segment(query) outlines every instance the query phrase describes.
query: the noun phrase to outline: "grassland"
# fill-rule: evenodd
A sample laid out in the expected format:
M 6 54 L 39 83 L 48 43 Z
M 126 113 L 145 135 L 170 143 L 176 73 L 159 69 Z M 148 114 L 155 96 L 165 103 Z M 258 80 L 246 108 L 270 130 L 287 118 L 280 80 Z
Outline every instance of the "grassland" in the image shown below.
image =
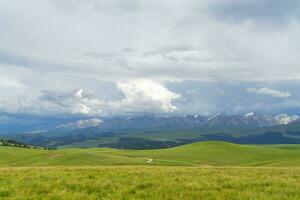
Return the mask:
M 16 167 L 33 166 L 87 166 L 110 165 L 159 165 L 163 166 L 167 165 L 186 166 L 274 166 L 283 166 L 287 167 L 296 166 L 300 166 L 300 150 L 297 145 L 280 145 L 262 146 L 240 145 L 223 142 L 200 142 L 173 148 L 152 150 L 119 150 L 107 148 L 73 149 L 47 150 L 31 149 L 25 149 L 9 147 L 0 147 L 0 166 L 7 167 L 12 166 Z M 148 162 L 150 158 L 152 161 Z
M 300 199 L 300 149 L 298 145 L 270 145 L 262 146 L 240 145 L 222 142 L 201 142 L 167 149 L 149 150 L 120 150 L 105 148 L 45 150 L 8 147 L 0 147 L 0 199 L 31 199 L 47 199 L 51 200 L 80 199 L 156 199 L 170 200 L 179 199 L 194 200 L 227 199 L 279 199 Z
M 291 199 L 300 199 L 300 169 L 292 168 L 220 168 L 204 167 L 200 168 L 196 167 L 162 167 L 128 166 L 126 167 L 65 167 L 43 168 L 4 168 L 0 169 L 0 199 L 42 199 L 65 200 L 70 199 L 74 200 L 89 199 L 110 199 L 114 200 L 119 199 L 153 199 L 157 200 L 161 199 L 166 200 L 182 199 L 191 200 L 230 199 L 234 200 L 270 199 L 274 200 Z

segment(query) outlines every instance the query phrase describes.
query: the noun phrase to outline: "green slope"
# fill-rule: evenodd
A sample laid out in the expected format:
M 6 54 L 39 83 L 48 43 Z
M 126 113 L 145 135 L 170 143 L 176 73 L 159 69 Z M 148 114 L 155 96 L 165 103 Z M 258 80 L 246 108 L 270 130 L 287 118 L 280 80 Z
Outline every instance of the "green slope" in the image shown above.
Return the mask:
M 294 144 L 287 144 L 289 145 L 283 144 L 279 144 L 277 145 L 261 145 L 261 147 L 271 148 L 276 149 L 283 149 L 296 150 L 300 150 L 300 145 Z
M 276 146 L 239 145 L 225 142 L 200 142 L 168 149 L 146 150 L 120 150 L 105 148 L 77 149 L 46 150 L 26 149 L 7 147 L 0 147 L 0 166 L 56 166 L 60 165 L 73 166 L 108 165 L 189 165 L 234 166 L 300 166 L 300 148 L 296 145 L 284 145 L 285 148 L 280 148 Z

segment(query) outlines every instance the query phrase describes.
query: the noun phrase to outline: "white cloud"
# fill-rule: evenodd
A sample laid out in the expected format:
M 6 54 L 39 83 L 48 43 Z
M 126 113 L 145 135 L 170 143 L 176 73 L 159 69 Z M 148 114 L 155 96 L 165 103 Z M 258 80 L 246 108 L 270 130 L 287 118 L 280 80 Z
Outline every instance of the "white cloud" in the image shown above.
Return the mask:
M 35 95 L 27 95 L 21 94 L 24 98 L 0 98 L 0 110 L 10 113 L 43 114 L 52 115 L 58 114 L 75 115 L 99 116 L 108 115 L 112 115 L 149 112 L 155 113 L 168 112 L 173 112 L 177 109 L 172 101 L 180 97 L 180 95 L 170 91 L 160 83 L 145 79 L 139 79 L 137 80 L 118 82 L 117 86 L 124 95 L 124 98 L 117 100 L 104 101 L 95 96 L 92 91 L 88 90 L 80 89 L 65 92 L 59 91 L 43 90 L 35 93 Z
M 136 0 L 112 0 L 108 1 L 90 0 L 83 1 L 69 0 L 28 0 L 24 1 L 10 0 L 0 2 L 0 109 L 15 112 L 31 112 L 35 113 L 50 112 L 81 114 L 103 114 L 107 113 L 152 111 L 157 112 L 172 112 L 188 109 L 173 102 L 178 98 L 178 94 L 172 92 L 156 81 L 182 81 L 181 91 L 187 91 L 191 88 L 182 89 L 185 81 L 200 80 L 227 82 L 271 82 L 300 81 L 300 38 L 299 2 L 293 1 L 267 0 L 263 1 L 251 0 L 247 1 L 241 0 L 166 0 L 162 1 Z M 215 109 L 216 105 L 211 105 L 219 97 L 210 97 L 211 91 L 199 93 L 199 98 L 209 98 L 208 103 L 202 103 L 198 110 Z M 67 93 L 65 97 L 59 97 L 59 94 L 51 94 L 58 99 L 39 99 L 45 96 L 45 91 L 71 91 L 75 88 L 85 88 L 76 94 Z M 261 88 L 254 92 L 281 98 L 290 97 L 289 93 Z M 110 82 L 112 86 L 98 87 L 100 81 Z M 89 90 L 93 91 L 93 96 L 86 97 L 81 93 Z M 199 103 L 198 98 L 189 109 L 194 109 Z M 293 91 L 293 97 L 298 94 Z M 119 99 L 123 94 L 125 99 Z M 185 99 L 187 105 L 190 99 Z
M 176 50 L 169 52 L 165 55 L 166 58 L 172 60 L 176 62 L 208 62 L 215 61 L 216 57 L 212 55 L 209 54 L 209 52 L 198 49 L 200 50 Z
M 47 73 L 59 73 L 69 76 L 95 77 L 106 80 L 115 81 L 121 78 L 143 78 L 177 80 L 195 79 L 226 80 L 300 80 L 299 59 L 299 36 L 300 30 L 297 3 L 284 3 L 268 0 L 266 4 L 250 1 L 246 3 L 241 0 L 227 1 L 189 0 L 184 2 L 180 0 L 166 0 L 160 3 L 144 0 L 138 0 L 126 1 L 122 0 L 104 1 L 91 0 L 78 2 L 73 0 L 63 1 L 40 0 L 37 4 L 35 0 L 20 1 L 0 1 L 0 23 L 2 27 L 0 34 L 0 67 L 7 65 L 13 65 L 27 68 L 33 71 L 43 70 Z M 266 15 L 263 11 L 267 9 L 271 11 Z
M 0 87 L 10 87 L 14 88 L 23 87 L 25 86 L 17 80 L 6 78 L 8 77 L 1 77 L 0 75 Z
M 139 79 L 137 80 L 122 82 L 118 82 L 117 84 L 118 88 L 122 90 L 126 98 L 123 102 L 126 102 L 133 105 L 137 103 L 137 102 L 141 102 L 146 105 L 147 103 L 152 102 L 158 105 L 158 107 L 162 110 L 166 112 L 172 112 L 176 110 L 177 108 L 172 103 L 173 100 L 178 98 L 181 96 L 178 94 L 176 94 L 170 91 L 161 84 L 158 83 L 150 80 L 143 79 Z
M 281 91 L 268 88 L 264 87 L 265 88 L 259 88 L 261 89 L 255 88 L 247 88 L 246 91 L 251 93 L 255 93 L 259 95 L 266 95 L 278 98 L 287 98 L 291 96 L 292 95 L 288 92 L 285 92 Z
M 9 113 L 13 113 L 17 114 L 22 113 L 26 114 L 51 115 L 73 114 L 80 115 L 90 115 L 101 114 L 102 112 L 101 107 L 106 104 L 95 97 L 94 97 L 91 91 L 85 91 L 81 89 L 77 90 L 71 91 L 66 92 L 45 90 L 32 92 L 33 91 L 29 91 L 31 95 L 25 93 L 20 94 L 24 98 L 16 97 L 12 97 L 0 98 L 0 110 Z

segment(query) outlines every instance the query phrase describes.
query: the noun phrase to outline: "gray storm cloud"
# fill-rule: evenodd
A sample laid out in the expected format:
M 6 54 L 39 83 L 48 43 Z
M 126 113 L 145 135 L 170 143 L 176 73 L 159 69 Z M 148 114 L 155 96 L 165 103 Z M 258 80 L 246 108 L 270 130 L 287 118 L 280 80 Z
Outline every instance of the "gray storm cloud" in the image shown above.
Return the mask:
M 141 112 L 146 111 L 185 112 L 196 106 L 202 113 L 207 109 L 211 112 L 226 109 L 228 105 L 210 104 L 219 100 L 215 99 L 204 103 L 207 94 L 198 97 L 201 101 L 192 100 L 182 92 L 175 92 L 189 81 L 212 82 L 263 83 L 256 88 L 264 88 L 265 83 L 298 82 L 300 78 L 299 57 L 300 49 L 299 2 L 290 0 L 283 1 L 275 0 L 252 0 L 248 1 L 236 0 L 188 0 L 184 1 L 176 0 L 155 1 L 137 0 L 117 0 L 107 1 L 89 0 L 81 1 L 69 0 L 65 1 L 53 0 L 28 1 L 6 0 L 0 2 L 0 86 L 3 111 L 18 108 L 21 113 L 25 106 L 39 100 L 38 94 L 42 91 L 72 91 L 76 88 L 84 88 L 94 92 L 99 102 L 86 102 L 71 108 L 74 102 L 70 102 L 67 113 L 87 113 L 100 112 L 107 102 L 114 102 L 108 105 L 115 111 L 102 111 L 105 112 Z M 124 89 L 136 90 L 135 96 L 142 94 L 140 98 L 149 103 L 144 107 L 141 102 L 131 102 L 132 95 Z M 183 85 L 170 91 L 167 85 L 168 82 L 181 82 Z M 144 88 L 156 87 L 163 95 L 155 95 Z M 45 106 L 35 106 L 35 112 L 45 112 Z M 106 86 L 95 84 L 102 81 L 109 82 Z M 223 90 L 222 98 L 226 98 L 227 91 Z M 23 102 L 24 93 L 28 102 Z M 271 95 L 275 91 L 264 91 Z M 146 80 L 137 84 L 136 80 Z M 229 105 L 232 107 L 242 107 L 239 105 Z M 16 102 L 14 106 L 10 102 Z

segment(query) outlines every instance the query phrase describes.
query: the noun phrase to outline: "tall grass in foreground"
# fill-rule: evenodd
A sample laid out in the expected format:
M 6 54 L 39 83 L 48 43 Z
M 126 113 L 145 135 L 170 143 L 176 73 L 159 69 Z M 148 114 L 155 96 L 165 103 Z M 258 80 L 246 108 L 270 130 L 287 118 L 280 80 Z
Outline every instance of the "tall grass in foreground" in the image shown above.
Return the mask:
M 40 168 L 0 168 L 0 199 L 55 199 L 59 200 L 70 199 L 74 200 L 89 199 L 149 199 L 162 200 L 175 199 L 198 200 L 203 199 L 207 200 L 212 199 L 234 199 L 238 200 L 257 199 L 300 199 L 300 168 L 211 168 L 175 167 L 135 167 L 62 167 Z

